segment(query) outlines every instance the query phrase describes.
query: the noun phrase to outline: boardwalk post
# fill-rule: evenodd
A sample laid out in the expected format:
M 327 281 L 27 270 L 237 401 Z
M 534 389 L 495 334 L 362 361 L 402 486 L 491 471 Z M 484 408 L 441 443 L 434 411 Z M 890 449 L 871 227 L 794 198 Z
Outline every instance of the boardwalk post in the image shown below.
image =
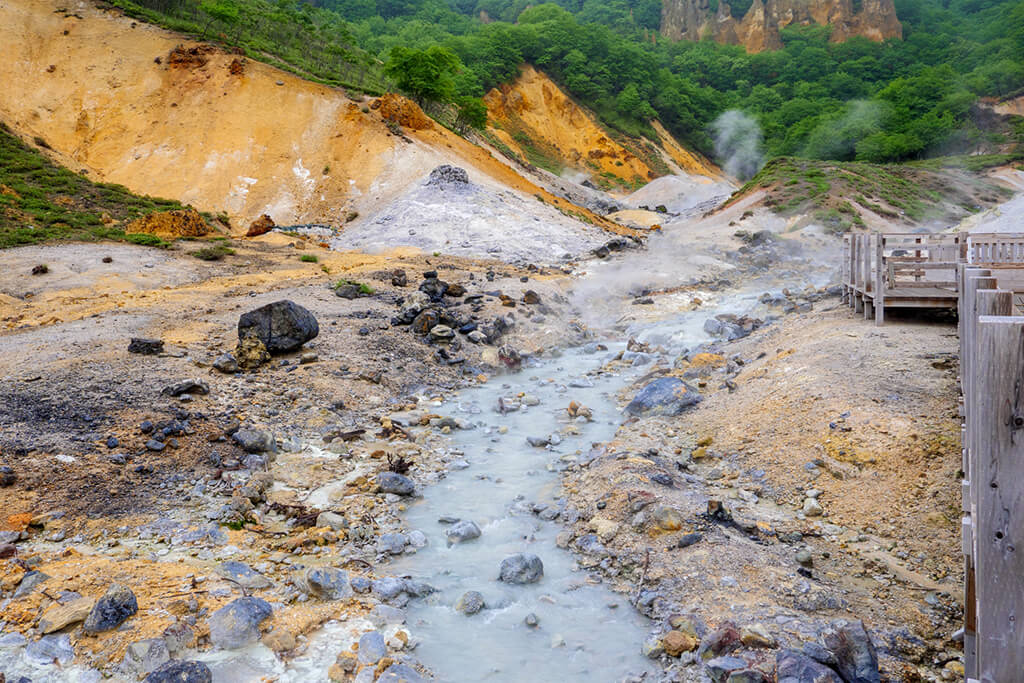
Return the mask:
M 985 490 L 983 495 L 978 495 L 975 522 L 977 621 L 978 628 L 977 655 L 979 680 L 996 683 L 1018 680 L 1024 668 L 1024 648 L 1020 647 L 1024 616 L 1024 463 L 1024 318 L 985 316 L 978 320 L 978 346 L 975 385 L 985 389 L 977 392 L 975 425 L 984 437 L 978 440 L 972 488 Z
M 861 253 L 862 263 L 862 278 L 864 293 L 863 313 L 865 319 L 870 319 L 873 315 L 873 299 L 868 295 L 871 288 L 872 278 L 871 261 L 872 257 L 871 242 L 871 235 L 868 233 L 862 236 L 863 242 Z
M 874 298 L 875 320 L 876 327 L 884 324 L 884 302 L 885 280 L 884 253 L 884 237 L 882 233 L 876 233 L 875 260 L 876 264 L 876 268 L 874 284 L 875 294 Z
M 853 238 L 851 267 L 853 276 L 854 288 L 853 306 L 855 314 L 863 311 L 863 297 L 862 293 L 863 287 L 861 263 L 860 253 L 862 248 L 862 235 L 854 235 Z

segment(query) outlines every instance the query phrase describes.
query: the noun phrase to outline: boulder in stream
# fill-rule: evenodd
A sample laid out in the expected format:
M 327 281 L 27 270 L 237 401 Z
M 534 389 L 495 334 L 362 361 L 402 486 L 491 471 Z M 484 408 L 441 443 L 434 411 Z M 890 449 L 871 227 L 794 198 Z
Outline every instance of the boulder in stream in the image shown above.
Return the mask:
M 543 576 L 543 563 L 537 555 L 526 553 L 519 553 L 508 557 L 501 562 L 499 579 L 505 583 L 526 584 L 538 582 Z

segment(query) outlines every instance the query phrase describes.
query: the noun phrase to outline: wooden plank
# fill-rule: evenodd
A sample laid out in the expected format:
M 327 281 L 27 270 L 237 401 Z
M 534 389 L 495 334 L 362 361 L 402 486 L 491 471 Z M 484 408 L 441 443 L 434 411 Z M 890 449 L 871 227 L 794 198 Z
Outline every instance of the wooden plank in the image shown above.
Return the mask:
M 977 515 L 974 519 L 976 544 L 977 644 L 979 680 L 994 683 L 1019 680 L 1024 669 L 1024 497 L 1024 318 L 984 316 L 978 320 L 977 382 L 986 389 L 979 397 L 977 423 L 980 432 L 986 435 L 976 456 L 976 488 L 984 489 L 984 495 L 979 495 Z
M 945 281 L 930 281 L 926 280 L 914 281 L 905 281 L 897 280 L 894 284 L 894 288 L 949 288 L 951 290 L 957 286 L 957 282 L 953 280 Z
M 875 270 L 875 297 L 874 304 L 875 322 L 876 326 L 880 326 L 884 324 L 885 291 L 885 284 L 884 280 L 886 271 L 884 255 L 884 239 L 882 233 L 876 233 L 875 258 L 876 267 Z

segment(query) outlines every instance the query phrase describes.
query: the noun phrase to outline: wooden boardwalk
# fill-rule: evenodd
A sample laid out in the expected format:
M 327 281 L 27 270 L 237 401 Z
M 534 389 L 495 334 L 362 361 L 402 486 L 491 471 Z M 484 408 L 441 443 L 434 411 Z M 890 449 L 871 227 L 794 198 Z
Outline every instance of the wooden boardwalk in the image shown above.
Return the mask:
M 951 308 L 958 312 L 962 430 L 962 549 L 965 570 L 963 649 L 967 683 L 1024 682 L 1024 234 L 889 235 L 867 233 L 846 235 L 843 259 L 843 296 L 854 310 L 882 325 L 886 308 Z

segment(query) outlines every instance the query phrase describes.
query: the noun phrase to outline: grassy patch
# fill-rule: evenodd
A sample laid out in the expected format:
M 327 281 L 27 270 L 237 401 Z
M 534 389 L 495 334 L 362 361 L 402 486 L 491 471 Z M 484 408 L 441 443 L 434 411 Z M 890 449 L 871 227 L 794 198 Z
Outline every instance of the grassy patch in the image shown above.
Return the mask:
M 148 246 L 169 246 L 166 242 L 150 235 L 126 235 L 119 224 L 123 225 L 148 213 L 186 208 L 176 201 L 136 195 L 119 185 L 93 182 L 85 177 L 53 163 L 38 150 L 24 143 L 0 122 L 0 248 L 62 240 L 94 241 L 104 239 L 121 240 Z
M 345 279 L 341 279 L 334 284 L 334 289 L 349 285 L 357 287 L 360 293 L 366 295 L 371 295 L 375 293 L 375 290 L 367 284 Z
M 231 248 L 224 243 L 220 243 L 199 249 L 189 253 L 195 257 L 205 261 L 217 261 L 222 259 L 226 256 L 235 254 L 235 250 Z
M 318 256 L 311 254 L 303 254 L 299 257 L 301 262 L 312 263 L 318 263 Z

